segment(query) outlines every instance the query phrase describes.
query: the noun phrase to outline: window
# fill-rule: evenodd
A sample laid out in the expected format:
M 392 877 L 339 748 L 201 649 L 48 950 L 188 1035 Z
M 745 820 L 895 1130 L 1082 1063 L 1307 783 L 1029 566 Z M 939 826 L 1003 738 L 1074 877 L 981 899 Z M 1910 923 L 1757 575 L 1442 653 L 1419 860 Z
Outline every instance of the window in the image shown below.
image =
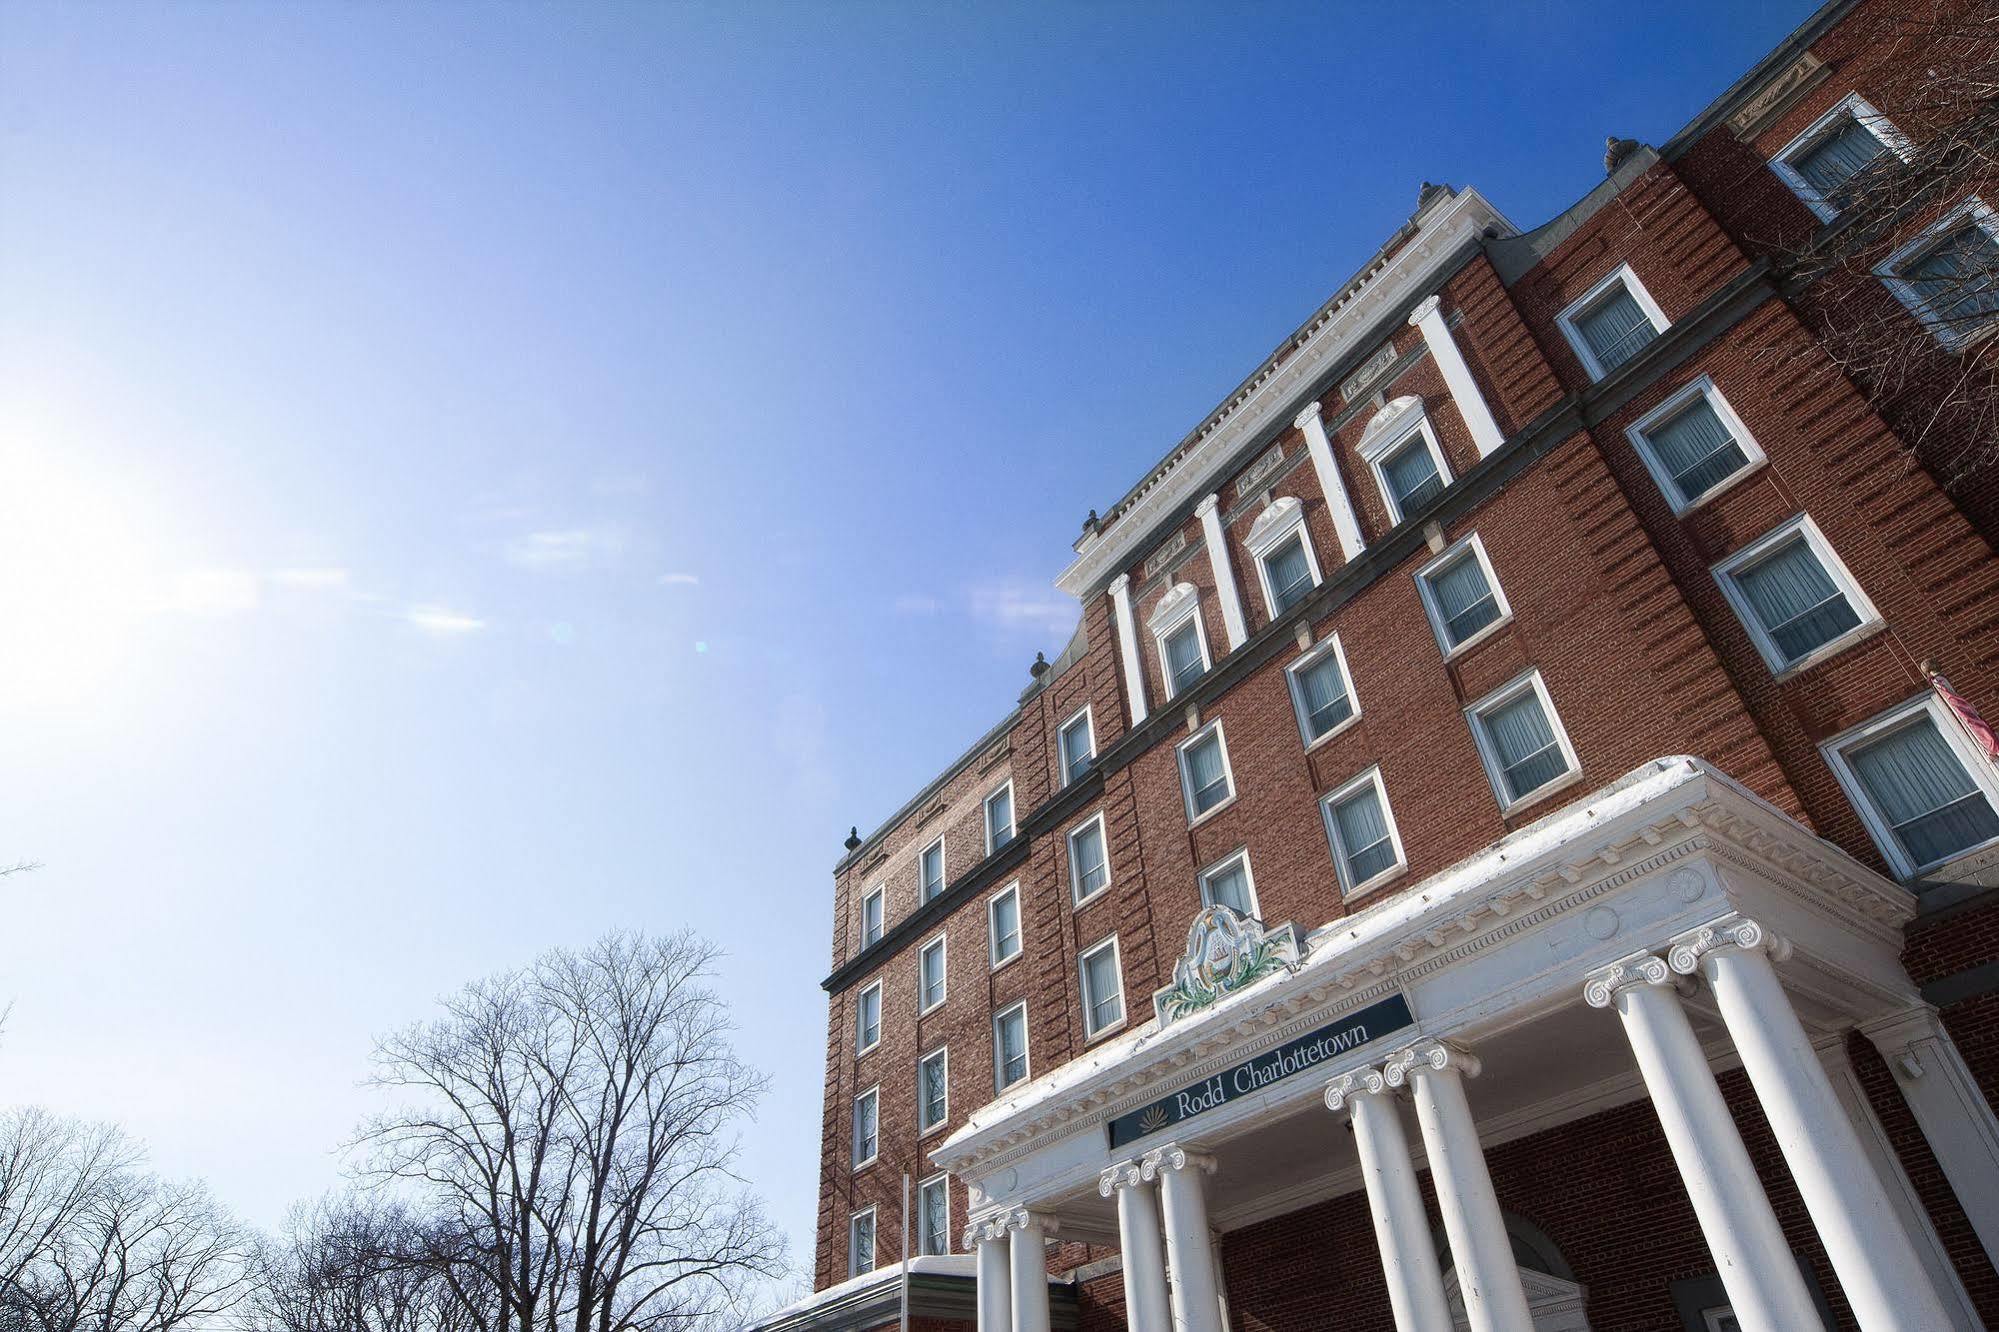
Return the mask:
M 1174 586 L 1162 599 L 1148 621 L 1160 657 L 1167 698 L 1186 692 L 1209 668 L 1210 662 L 1200 610 L 1198 594 L 1190 584 L 1181 583 Z
M 885 885 L 878 884 L 871 888 L 863 899 L 862 910 L 862 948 L 871 946 L 882 938 L 884 930 Z
M 1121 1025 L 1125 1019 L 1120 960 L 1116 936 L 1112 935 L 1082 954 L 1079 967 L 1087 1039 L 1093 1039 Z
M 1447 659 L 1472 646 L 1511 618 L 1510 608 L 1494 574 L 1480 537 L 1475 533 L 1443 551 L 1416 573 L 1419 591 L 1437 640 Z
M 1628 265 L 1622 265 L 1558 315 L 1556 321 L 1592 379 L 1601 379 L 1630 358 L 1669 327 L 1667 319 Z
M 1740 1332 L 1740 1323 L 1731 1306 L 1723 1305 L 1701 1310 L 1703 1332 Z
M 1247 849 L 1238 851 L 1202 873 L 1199 882 L 1203 904 L 1207 906 L 1219 905 L 1228 907 L 1242 917 L 1260 918 Z
M 995 1085 L 996 1093 L 1029 1077 L 1029 1063 L 1026 1006 L 1023 1000 L 996 1014 L 994 1019 Z
M 1321 809 L 1343 894 L 1350 896 L 1366 891 L 1407 866 L 1378 765 L 1322 798 Z
M 1911 145 L 1888 120 L 1855 92 L 1846 97 L 1777 154 L 1770 163 L 1774 171 L 1821 221 L 1832 221 L 1851 200 L 1852 188 L 1864 173 L 1888 152 L 1907 158 Z
M 851 1217 L 850 1223 L 850 1276 L 858 1276 L 873 1271 L 876 1266 L 876 1210 L 871 1207 Z
M 1474 736 L 1502 810 L 1507 813 L 1580 773 L 1580 765 L 1562 727 L 1539 671 L 1532 669 L 1466 710 Z
M 1360 714 L 1354 697 L 1340 639 L 1334 635 L 1315 647 L 1287 669 L 1287 679 L 1302 738 L 1308 748 L 1343 728 Z
M 987 855 L 991 854 L 1011 842 L 1016 834 L 1013 809 L 1013 787 L 1010 780 L 986 798 L 983 804 Z
M 1211 723 L 1179 746 L 1178 757 L 1188 818 L 1197 822 L 1227 804 L 1234 796 L 1230 767 L 1220 721 Z
M 871 1087 L 855 1099 L 853 1122 L 853 1154 L 854 1168 L 858 1170 L 872 1163 L 878 1154 L 879 1122 L 878 1115 L 879 1087 Z
M 864 1054 L 871 1050 L 879 1043 L 881 1032 L 881 1018 L 882 986 L 879 980 L 860 990 L 857 1002 L 856 1027 L 856 1054 Z
M 1063 724 L 1058 733 L 1059 754 L 1065 786 L 1079 780 L 1089 769 L 1095 758 L 1095 745 L 1091 711 L 1086 707 Z
M 922 851 L 919 866 L 921 900 L 926 903 L 941 895 L 945 886 L 945 853 L 943 837 Z
M 991 967 L 995 969 L 1022 953 L 1022 943 L 1019 899 L 1019 886 L 1017 881 L 990 898 L 988 903 L 989 921 L 989 958 Z
M 1717 581 L 1773 672 L 1793 671 L 1842 649 L 1879 623 L 1878 615 L 1808 516 L 1799 515 L 1715 566 Z
M 1425 505 L 1452 480 L 1449 466 L 1423 409 L 1422 399 L 1406 394 L 1385 405 L 1368 423 L 1356 449 L 1370 465 L 1393 523 L 1399 523 Z
M 1264 509 L 1246 535 L 1243 543 L 1257 565 L 1265 601 L 1273 620 L 1304 598 L 1320 582 L 1320 573 L 1304 521 L 1304 505 L 1294 497 L 1283 497 Z
M 1891 290 L 1948 348 L 1960 349 L 1999 321 L 1999 214 L 1975 196 L 1916 239 L 1899 249 L 1877 270 Z
M 918 1187 L 918 1253 L 925 1256 L 940 1256 L 950 1253 L 948 1176 L 940 1174 L 924 1181 Z
M 917 1114 L 919 1133 L 928 1133 L 942 1126 L 948 1118 L 948 1048 L 940 1048 L 919 1059 L 917 1069 Z
M 931 1011 L 945 1001 L 947 984 L 945 936 L 940 935 L 923 945 L 919 955 L 919 1014 Z
M 1704 376 L 1676 392 L 1632 426 L 1626 432 L 1676 514 L 1683 513 L 1745 475 L 1764 460 L 1763 453 L 1710 379 Z
M 1896 873 L 1908 878 L 1999 840 L 1999 773 L 1968 740 L 1961 724 L 1934 695 L 1926 695 L 1827 742 L 1822 748 L 1830 765 Z
M 1108 887 L 1110 882 L 1110 868 L 1108 864 L 1103 815 L 1100 813 L 1068 834 L 1068 844 L 1073 903 L 1080 905 Z

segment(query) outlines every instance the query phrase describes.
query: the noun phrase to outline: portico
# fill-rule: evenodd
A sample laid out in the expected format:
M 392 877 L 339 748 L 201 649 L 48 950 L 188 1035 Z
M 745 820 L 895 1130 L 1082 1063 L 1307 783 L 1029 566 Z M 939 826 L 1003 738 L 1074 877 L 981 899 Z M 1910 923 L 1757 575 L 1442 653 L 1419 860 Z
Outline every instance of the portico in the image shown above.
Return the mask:
M 1499 1146 L 1643 1100 L 1655 1116 L 1728 1306 L 1743 1329 L 1813 1327 L 1819 1308 L 1716 1076 L 1743 1071 L 1842 1293 L 1866 1330 L 1981 1326 L 1871 1111 L 1844 1069 L 1846 1033 L 1900 1033 L 1917 1021 L 1928 1040 L 1941 1039 L 1896 958 L 1914 900 L 1711 769 L 1691 759 L 1660 759 L 1452 868 L 1309 932 L 1202 912 L 1174 982 L 1155 996 L 1153 1019 L 976 1112 L 931 1158 L 969 1184 L 983 1328 L 1035 1332 L 1046 1325 L 1045 1242 L 1051 1235 L 1115 1247 L 1122 1256 L 1128 1326 L 1209 1332 L 1225 1328 L 1231 1283 L 1218 1238 L 1347 1195 L 1364 1195 L 1378 1257 L 1370 1275 L 1404 1332 L 1454 1326 L 1499 1332 L 1590 1326 L 1584 1285 L 1520 1261 L 1520 1226 L 1487 1164 Z M 1975 1152 L 1937 1153 L 1959 1197 L 1999 1190 Z M 1435 1234 L 1424 1201 L 1425 1177 L 1443 1224 Z

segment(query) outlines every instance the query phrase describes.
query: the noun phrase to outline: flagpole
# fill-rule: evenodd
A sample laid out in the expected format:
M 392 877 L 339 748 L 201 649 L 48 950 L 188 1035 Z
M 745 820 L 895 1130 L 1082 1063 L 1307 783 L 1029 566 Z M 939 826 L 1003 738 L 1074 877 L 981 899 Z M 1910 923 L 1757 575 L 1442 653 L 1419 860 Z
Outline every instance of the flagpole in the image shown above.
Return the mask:
M 910 1219 L 911 1177 L 905 1170 L 902 1176 L 902 1241 L 899 1326 L 900 1332 L 908 1332 L 909 1327 L 910 1281 Z

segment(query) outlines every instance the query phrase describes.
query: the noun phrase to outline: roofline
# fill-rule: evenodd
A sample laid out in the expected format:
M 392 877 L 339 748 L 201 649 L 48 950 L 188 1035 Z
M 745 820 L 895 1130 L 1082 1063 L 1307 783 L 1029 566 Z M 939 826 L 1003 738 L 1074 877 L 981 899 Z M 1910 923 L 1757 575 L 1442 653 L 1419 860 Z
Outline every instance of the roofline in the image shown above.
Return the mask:
M 1793 62 L 1831 27 L 1859 4 L 1860 0 L 1827 0 L 1760 60 L 1719 95 L 1658 149 L 1660 157 L 1671 163 L 1725 119 L 1738 102 Z

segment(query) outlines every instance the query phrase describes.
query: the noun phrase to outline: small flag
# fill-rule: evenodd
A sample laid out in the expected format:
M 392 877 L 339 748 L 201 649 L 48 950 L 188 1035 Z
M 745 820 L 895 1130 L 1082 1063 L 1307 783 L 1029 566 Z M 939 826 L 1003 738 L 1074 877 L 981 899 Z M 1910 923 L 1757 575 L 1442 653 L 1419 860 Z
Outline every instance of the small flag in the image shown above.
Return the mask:
M 1932 671 L 1929 676 L 1930 683 L 1941 700 L 1947 705 L 1989 761 L 1999 762 L 1999 735 L 1983 717 L 1975 705 L 1954 690 L 1946 678 L 1939 672 Z

